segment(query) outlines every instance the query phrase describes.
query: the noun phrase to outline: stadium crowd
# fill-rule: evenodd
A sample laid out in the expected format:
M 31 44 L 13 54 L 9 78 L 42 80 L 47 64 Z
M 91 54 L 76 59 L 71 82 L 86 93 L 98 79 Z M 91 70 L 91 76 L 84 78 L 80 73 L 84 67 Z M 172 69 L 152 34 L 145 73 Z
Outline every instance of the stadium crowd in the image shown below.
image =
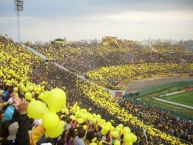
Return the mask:
M 120 105 L 128 110 L 128 112 L 137 116 L 144 122 L 148 124 L 152 124 L 157 128 L 163 131 L 169 133 L 167 134 L 173 135 L 177 137 L 181 138 L 190 142 L 193 142 L 193 132 L 192 127 L 193 129 L 193 121 L 192 123 L 191 119 L 186 119 L 172 116 L 170 113 L 157 108 L 135 103 L 132 103 L 128 101 L 122 101 L 124 102 L 120 102 Z
M 137 142 L 134 144 L 182 144 L 186 139 L 185 143 L 192 143 L 192 123 L 189 131 L 182 128 L 189 125 L 185 120 L 184 124 L 181 120 L 170 120 L 170 115 L 162 115 L 154 114 L 155 110 L 149 110 L 137 109 L 141 107 L 133 104 L 125 104 L 124 108 L 120 107 L 116 101 L 105 89 L 90 82 L 86 82 L 79 79 L 76 75 L 67 73 L 53 65 L 52 63 L 46 63 L 42 60 L 36 57 L 25 49 L 18 45 L 4 38 L 0 38 L 0 57 L 1 67 L 0 71 L 1 85 L 1 92 L 2 104 L 1 135 L 3 144 L 13 144 L 13 140 L 16 145 L 28 144 L 30 140 L 38 144 L 49 142 L 53 144 L 73 144 L 77 145 L 82 144 L 116 144 L 114 145 L 124 144 L 128 145 Z M 26 94 L 30 91 L 34 98 L 39 99 L 40 94 L 46 90 L 54 88 L 55 87 L 62 87 L 66 90 L 68 98 L 67 105 L 68 111 L 61 111 L 59 114 L 61 119 L 63 119 L 66 123 L 63 134 L 58 139 L 46 138 L 44 135 L 46 130 L 40 125 L 41 121 L 33 122 L 33 120 L 27 116 L 26 111 L 28 103 Z M 179 124 L 179 130 L 183 132 L 174 131 L 170 124 L 174 123 Z M 96 118 L 101 119 L 100 116 L 96 117 L 99 113 L 104 119 L 101 124 L 97 124 Z M 128 136 L 124 134 L 124 126 L 130 126 L 126 130 L 127 134 L 131 129 L 132 133 Z M 80 111 L 80 107 L 85 108 L 93 114 L 91 115 L 85 110 Z M 159 118 L 160 122 L 156 119 L 151 122 L 151 117 Z M 111 126 L 114 131 L 109 131 Z M 85 119 L 85 114 L 87 115 L 88 119 Z M 164 128 L 167 124 L 168 130 Z M 32 128 L 32 132 L 28 134 L 28 133 Z M 11 133 L 10 128 L 14 129 Z M 163 128 L 166 133 L 162 132 Z M 8 100 L 12 97 L 12 101 Z M 142 115 L 139 116 L 140 111 Z M 10 117 L 10 111 L 12 115 Z M 113 129 L 114 126 L 117 129 Z M 178 137 L 174 137 L 175 134 Z M 81 112 L 81 114 L 76 112 Z M 12 125 L 15 127 L 10 127 Z
M 60 128 L 60 130 L 64 130 L 63 134 L 59 140 L 51 131 L 51 138 L 48 138 L 45 134 L 45 128 L 41 126 L 42 122 L 37 120 L 34 121 L 33 118 L 29 117 L 31 113 L 36 116 L 39 113 L 35 111 L 30 113 L 29 109 L 30 104 L 33 104 L 34 100 L 32 98 L 40 100 L 41 98 L 41 94 L 45 92 L 43 84 L 36 85 L 36 84 L 30 82 L 31 78 L 28 76 L 31 72 L 30 62 L 26 61 L 22 64 L 23 59 L 28 59 L 30 55 L 32 58 L 33 55 L 20 46 L 14 47 L 11 42 L 3 41 L 3 43 L 9 43 L 6 45 L 0 44 L 1 52 L 1 70 L 0 75 L 1 79 L 0 83 L 1 93 L 1 132 L 1 144 L 5 145 L 6 144 L 22 145 L 33 144 L 42 144 L 47 142 L 51 142 L 53 144 L 89 144 L 93 142 L 94 145 L 99 142 L 102 142 L 99 144 L 112 144 L 113 141 L 116 144 L 120 144 L 120 141 L 130 144 L 136 142 L 137 138 L 131 131 L 128 127 L 124 128 L 122 124 L 116 127 L 117 130 L 112 126 L 110 122 L 107 122 L 98 115 L 88 113 L 85 109 L 81 109 L 77 104 L 69 106 L 69 113 L 66 107 L 64 112 L 63 109 L 59 112 L 61 119 L 65 119 L 66 123 L 65 128 Z M 16 53 L 20 56 L 15 57 L 15 51 L 19 51 L 23 49 L 23 53 Z M 124 136 L 121 140 L 119 136 L 123 133 L 119 131 L 123 131 Z M 42 63 L 38 58 L 35 63 Z M 35 108 L 41 108 L 41 106 L 35 106 Z M 21 66 L 18 69 L 17 63 Z M 9 58 L 9 62 L 5 61 Z M 46 122 L 43 122 L 44 127 Z M 12 48 L 14 51 L 9 50 Z M 33 80 L 37 80 L 34 77 Z M 98 128 L 102 128 L 99 131 Z
M 76 79 L 78 79 L 74 77 L 76 76 L 70 75 L 57 68 L 52 65 L 52 66 L 53 67 L 49 66 L 50 71 L 48 71 L 44 69 L 43 70 L 50 73 L 49 78 L 48 76 L 49 80 L 58 80 L 53 82 L 53 85 L 56 86 L 61 85 L 63 81 L 66 87 L 71 86 L 68 88 L 74 88 L 73 90 L 75 90 L 72 92 L 67 90 L 71 90 L 70 89 L 66 89 L 69 96 L 74 95 L 72 98 L 69 97 L 70 100 L 69 103 L 73 104 L 73 101 L 76 100 L 80 103 L 81 106 L 88 109 L 92 108 L 93 113 L 103 114 L 102 116 L 108 120 L 110 120 L 113 118 L 115 124 L 119 124 L 121 122 L 126 122 L 124 121 L 119 119 L 115 119 L 117 116 L 117 114 L 112 114 L 112 108 L 109 108 L 116 102 L 111 101 L 111 96 L 105 91 L 99 87 L 100 91 L 96 90 L 97 86 L 91 87 L 86 87 L 87 85 L 81 83 L 81 85 L 76 89 L 74 87 L 73 85 Z M 151 120 L 154 115 L 157 120 L 159 119 L 157 118 L 163 117 L 163 112 L 157 113 L 157 115 L 154 114 L 154 111 L 149 111 L 148 115 L 147 115 L 143 118 L 141 118 L 139 114 L 137 114 L 136 110 L 142 114 L 146 114 L 146 111 L 149 109 L 143 110 L 143 107 L 139 107 L 134 105 L 133 107 L 129 107 L 133 109 L 130 109 L 126 108 L 126 110 L 135 116 L 137 116 L 141 119 L 142 119 L 144 123 L 151 124 L 157 127 L 156 120 L 152 121 Z M 144 136 L 143 129 L 139 127 L 136 128 L 136 127 L 131 124 L 130 127 L 137 132 L 134 133 L 138 136 Z M 191 128 L 188 132 L 188 138 L 179 137 L 186 140 L 191 141 L 192 138 L 191 133 L 192 135 Z M 85 94 L 81 92 L 77 91 L 79 88 L 80 89 L 85 92 L 86 90 L 86 96 L 91 95 L 92 95 L 91 98 L 86 97 L 84 98 L 79 96 L 85 96 Z M 167 119 L 175 119 L 168 115 L 168 118 L 166 118 L 163 124 L 166 125 L 167 123 Z M 168 130 L 164 130 L 163 128 L 159 127 L 159 129 L 165 132 L 170 133 Z M 103 99 L 107 97 L 108 102 L 112 102 L 108 104 L 104 103 L 107 102 Z M 191 122 L 185 121 L 190 127 L 192 125 Z M 176 122 L 171 122 L 171 126 L 170 127 L 174 126 Z M 182 130 L 184 130 L 185 124 L 184 126 L 178 127 Z M 87 93 L 88 89 L 88 88 L 92 88 L 94 90 L 89 90 L 90 93 Z M 154 143 L 154 139 L 151 138 L 150 140 Z M 106 111 L 110 109 L 111 113 Z M 141 142 L 145 142 L 145 140 L 141 140 Z M 178 137 L 180 136 L 175 134 L 173 134 Z M 102 110 L 102 112 L 100 111 L 98 110 Z M 140 137 L 144 139 L 146 138 Z M 180 119 L 179 124 L 181 121 Z M 95 93 L 98 92 L 98 94 Z M 128 122 L 124 123 L 127 124 L 127 123 Z M 75 98 L 77 99 L 72 99 Z M 100 107 L 102 106 L 103 108 Z M 158 109 L 157 112 L 159 111 Z
M 109 47 L 103 46 L 102 42 L 92 41 L 91 42 L 83 41 L 81 42 L 72 42 L 66 43 L 62 45 L 53 43 L 28 43 L 27 45 L 35 49 L 45 55 L 49 58 L 56 61 L 63 66 L 71 70 L 76 72 L 80 72 L 84 73 L 90 70 L 107 66 L 122 65 L 130 63 L 175 63 L 179 64 L 180 63 L 193 63 L 193 54 L 180 45 L 167 43 L 161 43 L 159 42 L 151 46 L 144 45 L 139 42 L 131 41 L 124 41 L 120 47 L 116 48 Z M 79 62 L 78 64 L 77 66 L 77 62 Z
M 137 64 L 121 65 L 117 66 L 103 67 L 95 70 L 89 71 L 86 75 L 90 80 L 95 81 L 110 83 L 114 81 L 118 81 L 119 82 L 123 80 L 129 80 L 129 82 L 134 80 L 151 78 L 154 77 L 163 77 L 163 76 L 167 77 L 172 76 L 185 74 L 190 75 L 193 70 L 193 64 L 191 63 L 186 64 L 166 63 L 140 63 L 142 64 Z

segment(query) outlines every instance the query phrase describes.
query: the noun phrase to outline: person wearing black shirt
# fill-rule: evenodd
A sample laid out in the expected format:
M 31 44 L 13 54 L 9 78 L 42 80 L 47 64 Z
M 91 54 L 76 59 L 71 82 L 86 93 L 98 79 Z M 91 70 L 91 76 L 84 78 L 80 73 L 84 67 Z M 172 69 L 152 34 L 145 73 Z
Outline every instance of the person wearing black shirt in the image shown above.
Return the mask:
M 27 108 L 28 102 L 24 99 L 22 99 L 20 105 L 18 109 L 19 114 L 17 114 L 18 124 L 19 126 L 18 131 L 16 135 L 16 139 L 14 145 L 29 145 L 29 136 L 28 131 L 32 129 L 33 119 L 30 119 L 27 115 Z

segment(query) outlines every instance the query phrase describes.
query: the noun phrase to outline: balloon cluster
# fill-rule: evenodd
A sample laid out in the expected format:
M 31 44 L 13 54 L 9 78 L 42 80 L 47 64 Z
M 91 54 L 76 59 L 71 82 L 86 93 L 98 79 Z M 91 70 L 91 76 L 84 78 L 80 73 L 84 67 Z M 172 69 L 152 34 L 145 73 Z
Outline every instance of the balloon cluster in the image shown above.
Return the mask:
M 40 119 L 41 117 L 43 125 L 46 130 L 46 135 L 53 138 L 58 136 L 62 133 L 64 124 L 65 123 L 61 121 L 56 113 L 60 111 L 65 108 L 66 99 L 66 95 L 64 91 L 60 89 L 57 88 L 45 93 L 41 93 L 44 92 L 44 86 L 42 85 L 37 85 L 33 83 L 29 82 L 29 75 L 32 71 L 31 62 L 33 59 L 33 62 L 39 62 L 40 60 L 34 55 L 30 52 L 23 48 L 19 46 L 17 46 L 12 43 L 8 43 L 4 44 L 0 41 L 0 62 L 2 62 L 0 66 L 0 77 L 7 86 L 14 86 L 14 92 L 16 92 L 20 91 L 20 93 L 24 95 L 26 100 L 30 101 L 30 102 L 27 109 L 28 116 L 35 119 Z M 39 99 L 43 98 L 42 99 L 44 102 L 36 100 L 33 98 L 38 95 L 39 95 Z
M 97 125 L 101 126 L 102 128 L 101 133 L 102 135 L 106 135 L 109 131 L 110 132 L 112 136 L 115 140 L 115 145 L 120 145 L 120 140 L 119 140 L 121 135 L 125 135 L 124 136 L 123 140 L 126 145 L 132 145 L 135 141 L 136 143 L 137 139 L 136 135 L 132 133 L 129 127 L 123 126 L 123 124 L 119 124 L 119 125 L 115 127 L 110 123 L 112 122 L 107 122 L 103 119 L 102 119 L 100 115 L 92 114 L 88 112 L 87 111 L 86 109 L 82 109 L 77 105 L 79 104 L 75 104 L 72 108 L 71 110 L 74 114 L 75 115 L 71 115 L 70 118 L 77 121 L 79 125 L 83 124 L 83 122 L 87 120 L 91 121 Z M 85 129 L 88 127 L 85 125 L 82 127 Z M 95 144 L 93 143 L 92 143 L 93 145 Z
M 56 113 L 60 112 L 61 110 L 65 108 L 66 104 L 66 96 L 65 92 L 61 89 L 57 88 L 54 89 L 46 92 L 39 95 L 39 97 L 42 101 L 32 99 L 28 106 L 27 111 L 29 117 L 35 119 L 42 119 L 42 122 L 43 126 L 46 130 L 45 135 L 48 137 L 55 138 L 62 134 L 64 127 L 65 123 L 59 119 L 59 117 Z M 42 102 L 43 101 L 45 102 Z
M 37 85 L 28 81 L 26 83 L 22 82 L 21 82 L 17 85 L 18 86 L 14 88 L 14 91 L 17 92 L 18 90 L 18 89 L 22 91 L 22 92 L 25 96 L 25 100 L 26 98 L 29 102 L 36 94 L 38 95 L 42 92 L 44 91 L 44 85 Z

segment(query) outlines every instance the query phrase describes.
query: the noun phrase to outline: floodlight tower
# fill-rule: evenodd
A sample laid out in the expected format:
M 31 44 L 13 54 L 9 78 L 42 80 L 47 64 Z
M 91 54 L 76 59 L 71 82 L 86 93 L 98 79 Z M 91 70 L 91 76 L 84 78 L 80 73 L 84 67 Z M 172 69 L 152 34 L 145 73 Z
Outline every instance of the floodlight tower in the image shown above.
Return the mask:
M 17 11 L 18 25 L 18 43 L 20 43 L 20 28 L 19 15 L 20 13 L 23 9 L 23 0 L 14 0 L 15 7 L 16 13 Z

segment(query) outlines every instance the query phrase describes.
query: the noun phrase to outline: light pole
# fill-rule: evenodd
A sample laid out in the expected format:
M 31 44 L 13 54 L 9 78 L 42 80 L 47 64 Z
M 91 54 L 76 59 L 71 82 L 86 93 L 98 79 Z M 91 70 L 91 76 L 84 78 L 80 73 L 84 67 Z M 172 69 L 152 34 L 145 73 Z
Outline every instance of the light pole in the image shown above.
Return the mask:
M 19 17 L 20 11 L 24 10 L 23 9 L 23 0 L 14 0 L 15 8 L 16 12 L 17 12 L 18 26 L 18 43 L 20 43 L 20 26 Z

